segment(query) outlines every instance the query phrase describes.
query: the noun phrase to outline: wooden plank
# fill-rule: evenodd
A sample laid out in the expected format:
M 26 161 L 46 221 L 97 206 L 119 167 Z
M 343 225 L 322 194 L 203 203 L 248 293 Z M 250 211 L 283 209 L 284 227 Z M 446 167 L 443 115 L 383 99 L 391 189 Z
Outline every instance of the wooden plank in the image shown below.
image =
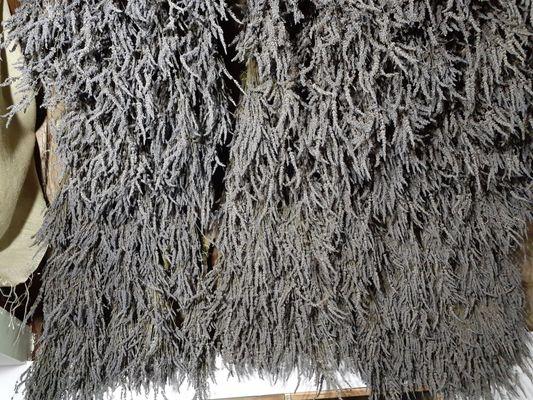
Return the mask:
M 61 183 L 61 166 L 56 151 L 56 146 L 51 133 L 53 129 L 53 112 L 48 112 L 51 114 L 41 126 L 36 133 L 37 145 L 39 150 L 41 178 L 41 183 L 47 202 L 50 203 L 54 200 L 60 189 Z
M 272 395 L 253 396 L 243 397 L 236 397 L 220 399 L 214 399 L 217 400 L 333 400 L 349 398 L 361 398 L 361 400 L 366 399 L 370 396 L 371 390 L 366 387 L 360 387 L 358 388 L 349 388 L 337 390 L 326 390 L 319 393 L 316 391 L 310 391 L 306 392 Z M 443 396 L 436 396 L 434 400 L 444 400 Z M 426 392 L 423 388 L 418 392 Z
M 286 399 L 285 395 L 281 394 L 278 394 L 274 395 L 269 395 L 253 396 L 243 397 L 233 398 L 229 398 L 213 399 L 216 400 L 286 400 Z
M 305 392 L 299 393 L 287 394 L 285 398 L 287 400 L 305 400 L 334 399 L 350 397 L 365 397 L 370 395 L 371 391 L 365 387 L 360 388 L 350 388 L 346 389 L 336 390 L 323 391 L 319 393 L 317 391 Z
M 526 313 L 526 323 L 530 331 L 533 331 L 533 223 L 530 223 L 528 231 L 528 237 L 526 241 L 524 251 L 525 251 L 524 260 L 522 266 L 522 285 L 524 290 Z
M 218 399 L 214 400 L 316 400 L 335 399 L 350 397 L 365 397 L 370 395 L 370 389 L 362 387 L 364 388 L 351 388 L 347 389 L 323 391 L 319 393 L 316 391 L 311 391 L 298 393 L 294 393 L 271 395 L 265 395 L 242 397 L 237 397 Z
M 20 6 L 20 4 L 19 0 L 7 0 L 7 1 L 11 14 Z

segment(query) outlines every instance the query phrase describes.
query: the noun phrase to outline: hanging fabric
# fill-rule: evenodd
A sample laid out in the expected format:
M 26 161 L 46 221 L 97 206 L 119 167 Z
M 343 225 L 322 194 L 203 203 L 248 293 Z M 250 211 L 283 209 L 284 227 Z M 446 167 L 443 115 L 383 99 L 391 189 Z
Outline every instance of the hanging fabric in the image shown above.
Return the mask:
M 0 286 L 15 286 L 26 281 L 32 272 L 37 269 L 46 249 L 34 246 L 34 237 L 42 224 L 46 205 L 42 191 L 38 180 L 34 157 L 35 141 L 36 104 L 32 98 L 24 110 L 15 108 L 9 121 L 4 121 L 0 126 Z M 1 49 L 1 81 L 6 83 L 0 90 L 0 115 L 6 115 L 26 96 L 33 97 L 33 92 L 25 92 L 25 88 L 18 85 L 17 78 L 21 75 L 17 68 L 23 60 L 20 46 L 16 45 Z M 7 20 L 11 14 L 7 1 L 2 0 L 2 21 Z

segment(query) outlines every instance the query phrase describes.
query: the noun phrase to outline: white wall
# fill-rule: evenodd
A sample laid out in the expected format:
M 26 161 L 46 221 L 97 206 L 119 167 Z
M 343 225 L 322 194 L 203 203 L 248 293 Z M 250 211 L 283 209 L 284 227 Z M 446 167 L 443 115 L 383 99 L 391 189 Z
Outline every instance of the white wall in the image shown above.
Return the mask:
M 25 360 L 29 359 L 32 351 L 33 341 L 31 330 L 28 326 L 24 326 L 20 321 L 2 308 L 0 306 L 0 366 L 16 365 Z

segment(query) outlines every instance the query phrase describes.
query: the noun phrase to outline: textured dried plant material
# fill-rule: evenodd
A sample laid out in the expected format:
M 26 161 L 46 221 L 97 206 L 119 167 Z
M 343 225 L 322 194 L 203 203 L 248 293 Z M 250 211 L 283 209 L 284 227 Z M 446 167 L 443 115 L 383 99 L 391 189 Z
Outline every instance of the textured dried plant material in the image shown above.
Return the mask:
M 45 87 L 47 107 L 66 104 L 55 134 L 59 156 L 65 168 L 64 185 L 51 208 L 40 237 L 54 252 L 44 275 L 43 301 L 47 320 L 37 359 L 26 379 L 28 399 L 91 399 L 118 385 L 138 390 L 188 376 L 204 398 L 216 351 L 221 353 L 227 366 L 242 376 L 252 371 L 282 379 L 292 371 L 333 384 L 338 370 L 361 373 L 376 394 L 393 400 L 401 392 L 423 386 L 452 398 L 490 398 L 490 390 L 514 391 L 513 366 L 524 367 L 528 358 L 519 265 L 515 257 L 531 215 L 531 83 L 531 1 L 341 0 L 252 0 L 247 2 L 242 34 L 236 41 L 238 58 L 247 69 L 226 178 L 226 192 L 217 242 L 221 255 L 214 271 L 207 271 L 205 252 L 210 238 L 211 180 L 216 148 L 229 129 L 220 22 L 225 16 L 225 4 L 211 1 L 26 0 L 10 25 L 26 54 L 25 83 Z
M 215 146 L 223 140 L 230 126 L 224 79 L 227 74 L 220 56 L 224 48 L 220 23 L 227 16 L 223 1 L 86 1 L 25 0 L 9 24 L 13 40 L 21 43 L 26 58 L 21 83 L 44 90 L 46 108 L 53 109 L 60 105 L 64 106 L 52 133 L 63 172 L 60 192 L 50 206 L 38 239 L 52 251 L 43 275 L 42 299 L 46 322 L 35 361 L 24 379 L 27 400 L 92 399 L 118 386 L 136 390 L 161 387 L 173 379 L 182 380 L 185 375 L 194 383 L 205 385 L 204 357 L 188 334 L 189 319 L 197 316 L 188 310 L 202 290 L 195 282 L 206 271 L 201 252 L 202 232 L 207 230 L 212 200 L 210 181 L 215 162 Z
M 255 371 L 281 378 L 296 367 L 305 377 L 332 378 L 332 372 L 341 367 L 363 375 L 375 394 L 391 398 L 423 386 L 446 397 L 473 398 L 490 397 L 492 390 L 510 394 L 517 389 L 512 366 L 526 368 L 529 361 L 519 266 L 514 256 L 523 239 L 527 220 L 531 219 L 531 125 L 528 104 L 531 100 L 528 33 L 531 27 L 528 18 L 529 3 L 510 3 L 382 1 L 366 2 L 316 0 L 307 19 L 293 9 L 295 3 L 276 1 L 249 1 L 244 34 L 236 41 L 240 59 L 248 64 L 244 96 L 238 109 L 226 184 L 227 191 L 218 243 L 223 257 L 215 272 L 216 332 L 225 362 L 240 373 Z
M 306 109 L 299 92 L 299 68 L 294 35 L 289 28 L 303 17 L 294 1 L 247 1 L 243 31 L 236 41 L 238 58 L 248 66 L 243 79 L 244 93 L 236 113 L 236 125 L 226 177 L 226 192 L 217 244 L 221 255 L 212 280 L 214 293 L 211 299 L 215 338 L 227 366 L 241 375 L 254 372 L 284 379 L 296 368 L 300 376 L 334 383 L 334 375 L 341 367 L 341 361 L 353 351 L 353 325 L 348 306 L 349 288 L 353 286 L 348 269 L 339 269 L 332 262 L 341 250 L 340 237 L 341 217 L 334 170 L 337 166 L 332 155 L 321 154 L 325 138 L 306 128 Z
M 519 263 L 514 256 L 524 237 L 526 222 L 531 219 L 532 190 L 531 97 L 530 41 L 530 2 L 402 1 L 315 1 L 316 13 L 300 35 L 301 79 L 309 112 L 309 129 L 322 131 L 330 147 L 340 140 L 337 184 L 345 203 L 342 229 L 345 239 L 335 269 L 351 268 L 356 276 L 350 289 L 356 336 L 353 364 L 377 395 L 383 393 L 388 398 L 423 385 L 447 398 L 490 398 L 491 389 L 511 394 L 515 389 L 513 366 L 525 368 L 530 361 L 524 319 Z

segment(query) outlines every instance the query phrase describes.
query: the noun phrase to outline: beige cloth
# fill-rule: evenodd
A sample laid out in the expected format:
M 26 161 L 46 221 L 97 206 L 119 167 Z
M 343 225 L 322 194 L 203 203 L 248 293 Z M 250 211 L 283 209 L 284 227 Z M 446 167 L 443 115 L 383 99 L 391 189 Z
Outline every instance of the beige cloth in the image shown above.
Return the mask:
M 43 221 L 43 216 L 46 206 L 43 194 L 37 177 L 34 158 L 35 135 L 36 105 L 34 101 L 25 112 L 18 113 L 7 128 L 5 119 L 0 120 L 0 286 L 12 286 L 25 281 L 38 266 L 44 254 L 45 249 L 39 249 L 33 245 L 33 238 Z M 19 74 L 13 65 L 23 57 L 18 47 L 12 51 L 2 50 L 1 59 L 1 81 Z M 2 87 L 0 91 L 0 111 L 2 115 L 6 114 L 8 107 L 21 99 L 24 95 L 18 92 L 12 87 Z M 0 0 L 2 9 L 2 21 L 10 16 L 9 8 L 6 0 Z

